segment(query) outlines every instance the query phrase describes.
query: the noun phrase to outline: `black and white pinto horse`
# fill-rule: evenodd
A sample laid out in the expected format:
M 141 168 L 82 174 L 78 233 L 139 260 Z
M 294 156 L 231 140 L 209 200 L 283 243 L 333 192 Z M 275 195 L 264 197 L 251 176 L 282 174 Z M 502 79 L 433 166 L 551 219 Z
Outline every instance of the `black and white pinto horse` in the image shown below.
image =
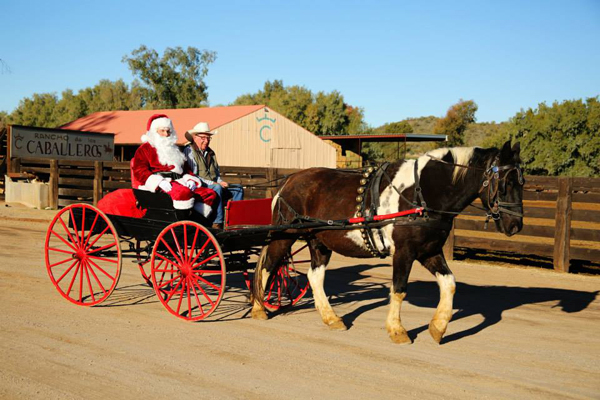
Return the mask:
M 311 264 L 308 275 L 316 307 L 324 323 L 332 329 L 345 330 L 346 326 L 332 308 L 324 291 L 325 270 L 333 251 L 345 256 L 361 258 L 388 255 L 394 260 L 389 312 L 386 321 L 386 328 L 392 341 L 396 343 L 411 343 L 410 338 L 401 323 L 401 305 L 406 295 L 408 279 L 414 260 L 418 261 L 436 277 L 440 291 L 440 299 L 435 313 L 429 325 L 429 332 L 437 343 L 441 341 L 452 315 L 455 279 L 442 253 L 442 249 L 451 229 L 453 218 L 479 197 L 489 218 L 494 219 L 497 230 L 511 237 L 522 229 L 522 211 L 523 176 L 520 166 L 520 148 L 517 142 L 512 148 L 509 141 L 501 148 L 443 148 L 434 150 L 414 160 L 401 160 L 388 165 L 378 185 L 379 200 L 376 213 L 381 215 L 424 206 L 424 215 L 411 220 L 406 217 L 397 218 L 386 225 L 373 227 L 370 243 L 367 236 L 369 229 L 324 230 L 320 229 L 291 229 L 286 232 L 288 236 L 272 241 L 263 251 L 256 269 L 252 300 L 252 317 L 256 319 L 268 319 L 262 300 L 267 283 L 280 261 L 288 254 L 293 243 L 300 237 L 308 242 L 311 256 Z M 273 201 L 272 224 L 282 225 L 300 216 L 321 220 L 349 219 L 357 216 L 357 189 L 366 183 L 362 173 L 320 168 L 311 168 L 292 175 L 284 182 Z M 367 204 L 377 195 L 365 192 Z M 365 210 L 367 219 L 370 212 Z

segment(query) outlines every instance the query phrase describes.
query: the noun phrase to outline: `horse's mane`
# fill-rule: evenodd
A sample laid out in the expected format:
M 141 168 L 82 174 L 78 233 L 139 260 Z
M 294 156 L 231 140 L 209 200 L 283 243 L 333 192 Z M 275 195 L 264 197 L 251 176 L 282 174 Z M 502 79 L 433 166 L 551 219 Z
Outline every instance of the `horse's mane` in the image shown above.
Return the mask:
M 458 165 L 462 165 L 466 166 L 471 165 L 478 147 L 456 147 L 452 148 L 440 148 L 428 152 L 425 154 L 435 159 L 444 159 L 449 153 L 453 159 L 451 163 L 458 164 L 454 167 L 452 183 L 454 184 L 463 179 L 466 175 L 469 169 Z

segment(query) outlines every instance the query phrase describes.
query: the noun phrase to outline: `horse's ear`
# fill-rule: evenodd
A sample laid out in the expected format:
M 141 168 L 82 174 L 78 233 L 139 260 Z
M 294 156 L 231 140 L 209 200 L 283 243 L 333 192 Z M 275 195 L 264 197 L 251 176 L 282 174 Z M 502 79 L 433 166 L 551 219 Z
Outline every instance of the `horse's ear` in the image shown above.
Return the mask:
M 507 159 L 511 158 L 512 153 L 511 148 L 511 144 L 509 139 L 507 142 L 505 142 L 501 150 L 501 158 L 503 159 Z
M 517 142 L 513 145 L 512 150 L 516 155 L 518 155 L 520 154 L 520 144 L 521 143 Z

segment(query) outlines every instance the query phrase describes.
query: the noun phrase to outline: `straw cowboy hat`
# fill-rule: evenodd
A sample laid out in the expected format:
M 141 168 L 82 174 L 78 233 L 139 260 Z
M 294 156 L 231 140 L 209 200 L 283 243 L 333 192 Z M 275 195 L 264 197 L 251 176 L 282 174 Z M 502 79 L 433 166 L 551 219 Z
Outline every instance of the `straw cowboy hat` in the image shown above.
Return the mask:
M 209 124 L 206 122 L 200 122 L 197 124 L 190 130 L 185 133 L 185 137 L 188 141 L 193 142 L 193 139 L 195 135 L 203 135 L 212 136 L 212 135 L 217 133 L 217 131 L 213 132 L 210 131 Z

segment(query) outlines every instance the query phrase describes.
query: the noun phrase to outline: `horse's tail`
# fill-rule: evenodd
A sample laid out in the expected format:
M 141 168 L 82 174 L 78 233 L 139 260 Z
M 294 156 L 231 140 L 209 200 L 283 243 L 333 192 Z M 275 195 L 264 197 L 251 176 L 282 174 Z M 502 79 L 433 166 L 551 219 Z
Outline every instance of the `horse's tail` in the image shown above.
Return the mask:
M 253 282 L 250 300 L 251 303 L 254 303 L 255 301 L 262 306 L 262 299 L 264 299 L 263 277 L 264 265 L 266 258 L 267 254 L 268 246 L 264 246 L 260 253 L 259 258 L 256 265 Z

